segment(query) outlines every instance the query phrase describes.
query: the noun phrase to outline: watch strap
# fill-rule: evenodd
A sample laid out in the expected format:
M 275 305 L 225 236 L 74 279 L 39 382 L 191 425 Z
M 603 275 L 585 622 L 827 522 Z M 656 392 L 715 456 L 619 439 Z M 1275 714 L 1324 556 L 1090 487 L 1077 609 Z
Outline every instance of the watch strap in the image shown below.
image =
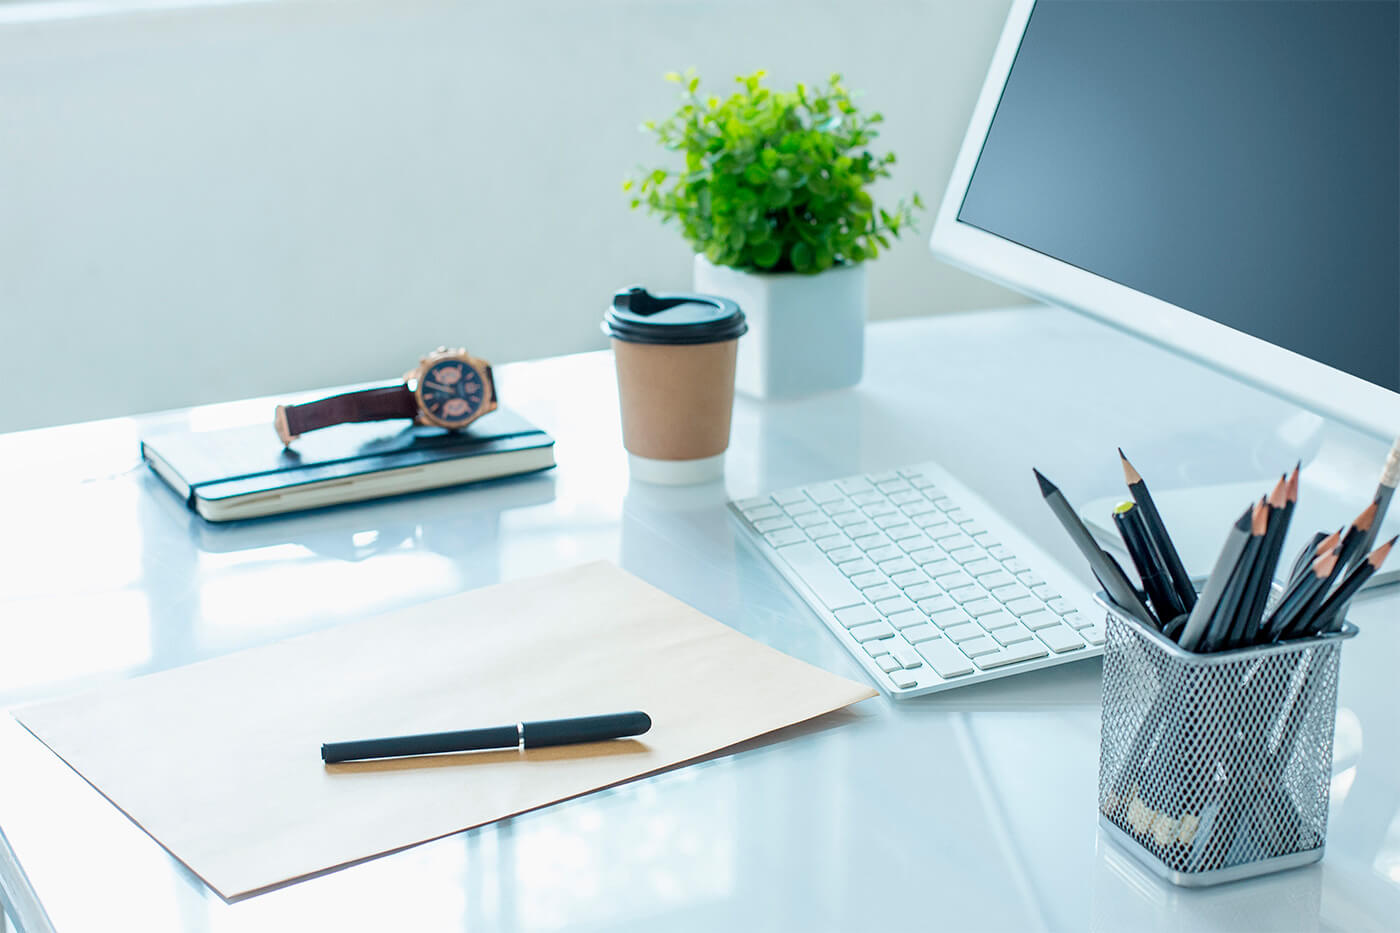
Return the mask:
M 299 405 L 277 406 L 277 428 L 285 444 L 302 433 L 340 423 L 373 421 L 416 417 L 420 410 L 414 393 L 405 383 L 345 393 Z

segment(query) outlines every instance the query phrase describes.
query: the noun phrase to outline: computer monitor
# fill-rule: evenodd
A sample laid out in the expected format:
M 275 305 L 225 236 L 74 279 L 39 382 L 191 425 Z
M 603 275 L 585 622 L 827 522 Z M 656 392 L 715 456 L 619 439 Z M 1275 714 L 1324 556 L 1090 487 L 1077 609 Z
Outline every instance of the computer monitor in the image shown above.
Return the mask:
M 1331 523 L 1371 495 L 1388 444 L 1400 431 L 1400 8 L 1398 0 L 1230 0 L 1202 3 L 1167 0 L 1014 0 L 937 217 L 931 243 L 936 255 L 1052 304 L 1088 313 L 1362 431 L 1363 455 L 1346 451 L 1338 460 L 1371 464 L 1346 481 L 1351 498 L 1333 488 L 1311 493 L 1313 512 L 1329 511 Z M 1191 490 L 1195 505 L 1177 499 L 1173 513 L 1215 517 L 1239 512 L 1241 490 Z M 1224 531 L 1206 526 L 1185 529 L 1192 573 L 1205 573 Z M 1111 536 L 1107 510 L 1095 503 L 1086 516 Z

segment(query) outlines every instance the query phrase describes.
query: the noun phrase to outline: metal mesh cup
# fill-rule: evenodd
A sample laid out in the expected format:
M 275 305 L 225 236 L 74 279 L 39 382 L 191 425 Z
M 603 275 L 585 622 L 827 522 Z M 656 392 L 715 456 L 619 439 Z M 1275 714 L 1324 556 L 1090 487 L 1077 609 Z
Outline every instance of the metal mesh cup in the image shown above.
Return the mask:
M 1322 858 L 1328 812 L 1331 759 L 1341 644 L 1358 632 L 1349 622 L 1337 634 L 1207 654 L 1191 653 L 1107 602 L 1108 612 L 1104 658 L 1099 792 L 1100 826 L 1161 877 L 1180 885 L 1205 886 L 1306 864 Z

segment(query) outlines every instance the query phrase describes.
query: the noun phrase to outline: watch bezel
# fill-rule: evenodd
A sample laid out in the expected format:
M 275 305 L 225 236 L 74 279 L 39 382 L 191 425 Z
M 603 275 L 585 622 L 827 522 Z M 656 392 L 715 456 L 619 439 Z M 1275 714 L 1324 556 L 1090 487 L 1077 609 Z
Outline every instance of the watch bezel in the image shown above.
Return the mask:
M 487 413 L 496 409 L 496 392 L 488 361 L 472 356 L 465 348 L 449 348 L 441 347 L 421 359 L 409 380 L 419 412 L 417 420 L 421 423 L 435 426 L 450 430 L 460 430 Z M 438 417 L 429 411 L 424 401 L 422 393 L 424 376 L 429 369 L 445 360 L 454 360 L 460 362 L 474 370 L 482 384 L 485 395 L 482 405 L 465 419 L 450 421 Z

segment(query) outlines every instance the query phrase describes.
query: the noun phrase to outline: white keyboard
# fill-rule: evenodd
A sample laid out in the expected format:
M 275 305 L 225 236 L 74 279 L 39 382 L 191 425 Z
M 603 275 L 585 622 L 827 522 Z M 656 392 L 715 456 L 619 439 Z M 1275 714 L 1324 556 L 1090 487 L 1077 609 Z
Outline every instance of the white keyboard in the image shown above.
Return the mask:
M 1096 609 L 1090 592 L 984 502 L 935 463 L 777 491 L 771 495 L 730 502 L 730 507 L 752 540 L 887 694 L 901 699 L 1103 654 L 1103 613 Z

